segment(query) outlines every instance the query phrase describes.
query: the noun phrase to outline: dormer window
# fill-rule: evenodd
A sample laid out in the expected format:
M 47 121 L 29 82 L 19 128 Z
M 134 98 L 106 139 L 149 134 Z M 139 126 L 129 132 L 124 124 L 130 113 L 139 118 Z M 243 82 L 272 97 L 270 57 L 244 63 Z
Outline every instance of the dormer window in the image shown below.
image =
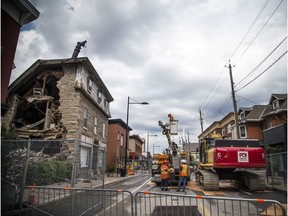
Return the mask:
M 273 108 L 273 110 L 277 109 L 278 108 L 280 104 L 279 105 L 279 100 L 275 99 L 277 100 L 274 100 L 272 104 Z
M 87 90 L 90 94 L 92 92 L 92 88 L 93 82 L 90 76 L 88 76 L 87 79 Z
M 245 118 L 245 112 L 243 110 L 240 114 L 240 120 Z

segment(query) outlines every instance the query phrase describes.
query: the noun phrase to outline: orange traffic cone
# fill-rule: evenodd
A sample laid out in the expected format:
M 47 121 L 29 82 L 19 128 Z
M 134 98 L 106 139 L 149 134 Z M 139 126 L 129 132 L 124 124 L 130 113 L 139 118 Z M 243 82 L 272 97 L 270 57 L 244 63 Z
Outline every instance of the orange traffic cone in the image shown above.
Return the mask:
M 31 205 L 35 205 L 39 203 L 38 202 L 36 198 L 36 193 L 35 184 L 34 182 L 32 186 L 29 186 L 29 194 L 28 201 Z

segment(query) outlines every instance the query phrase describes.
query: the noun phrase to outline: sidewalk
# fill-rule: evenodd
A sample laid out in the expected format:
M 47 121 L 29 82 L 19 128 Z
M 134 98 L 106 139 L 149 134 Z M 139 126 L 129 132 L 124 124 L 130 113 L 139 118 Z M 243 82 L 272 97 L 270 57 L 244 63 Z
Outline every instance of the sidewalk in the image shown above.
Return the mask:
M 117 173 L 109 174 L 105 173 L 104 180 L 103 182 L 103 176 L 101 175 L 96 176 L 96 179 L 78 179 L 76 180 L 74 188 L 92 188 L 101 187 L 109 185 L 126 181 L 127 179 L 135 177 L 141 175 L 145 173 L 148 173 L 148 171 L 142 171 L 138 170 L 135 174 L 134 172 L 133 175 L 128 175 L 128 174 L 124 177 L 120 177 L 120 173 L 117 178 Z M 72 187 L 71 184 L 71 182 L 61 182 L 50 185 L 48 186 L 50 187 L 63 188 L 68 187 Z

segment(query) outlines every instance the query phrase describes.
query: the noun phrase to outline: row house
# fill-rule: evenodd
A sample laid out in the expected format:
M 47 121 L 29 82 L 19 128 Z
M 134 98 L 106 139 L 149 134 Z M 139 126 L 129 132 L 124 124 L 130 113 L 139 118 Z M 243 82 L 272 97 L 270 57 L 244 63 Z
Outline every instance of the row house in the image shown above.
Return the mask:
M 263 144 L 268 145 L 272 147 L 278 147 L 282 150 L 279 151 L 287 152 L 287 94 L 272 94 L 270 98 L 269 103 L 262 117 L 263 119 Z
M 120 163 L 122 168 L 124 166 L 125 150 L 125 145 L 126 135 L 127 125 L 123 120 L 119 119 L 109 119 L 108 140 L 107 149 L 107 153 L 106 162 L 107 168 L 116 170 L 116 163 Z M 129 127 L 128 128 L 128 132 L 129 131 L 133 130 Z
M 43 146 L 55 139 L 68 140 L 74 139 L 82 141 L 76 151 L 74 148 L 74 143 L 65 143 L 66 152 L 68 152 L 68 158 L 72 159 L 73 151 L 77 152 L 77 157 L 80 162 L 80 168 L 91 170 L 99 168 L 95 164 L 96 158 L 104 158 L 103 153 L 101 157 L 97 153 L 99 148 L 106 148 L 108 141 L 108 120 L 111 116 L 110 111 L 110 103 L 114 100 L 104 83 L 87 57 L 74 58 L 47 60 L 38 60 L 20 76 L 9 86 L 8 97 L 9 110 L 2 118 L 2 125 L 13 132 L 20 139 L 29 139 L 47 141 L 47 143 L 43 142 Z M 54 152 L 57 148 L 59 153 L 63 148 L 64 144 L 60 143 L 53 146 Z M 44 149 L 45 153 L 49 153 L 49 145 Z M 99 163 L 102 167 L 104 163 Z
M 211 124 L 204 132 L 203 130 L 203 134 L 199 135 L 198 138 L 199 141 L 203 139 L 203 137 L 209 137 L 214 134 L 221 134 L 222 137 L 225 138 L 231 139 L 233 135 L 233 128 L 235 124 L 235 120 L 234 113 L 232 112 L 230 112 L 219 121 L 216 121 Z
M 138 160 L 143 158 L 142 151 L 142 147 L 144 143 L 144 140 L 138 135 L 133 134 L 135 135 L 129 135 L 129 159 L 132 160 Z
M 263 131 L 262 127 L 263 121 L 262 117 L 265 111 L 267 106 L 265 105 L 255 105 L 252 107 L 239 108 L 237 113 L 238 117 L 239 138 L 242 139 L 258 139 L 261 143 L 263 140 Z
M 237 112 L 238 120 L 238 126 L 240 139 L 258 139 L 262 144 L 269 145 L 273 147 L 277 146 L 283 149 L 281 151 L 287 151 L 287 94 L 272 94 L 269 101 L 269 104 L 265 105 L 255 105 L 251 107 L 240 107 Z M 235 124 L 235 118 L 233 112 L 231 112 L 219 121 L 213 122 L 198 138 L 200 141 L 203 137 L 208 137 L 214 134 L 221 134 L 225 138 L 232 138 L 236 137 Z

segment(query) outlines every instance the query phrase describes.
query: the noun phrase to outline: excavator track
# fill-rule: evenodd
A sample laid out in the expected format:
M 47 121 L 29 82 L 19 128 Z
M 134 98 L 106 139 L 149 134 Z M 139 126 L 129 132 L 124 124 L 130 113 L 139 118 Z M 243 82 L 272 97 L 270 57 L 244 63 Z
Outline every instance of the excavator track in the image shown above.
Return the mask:
M 264 190 L 266 189 L 266 185 L 265 170 L 252 170 L 246 171 L 246 170 L 244 171 L 238 171 L 236 172 L 239 177 L 238 181 L 242 182 L 250 191 Z
M 215 173 L 205 170 L 198 170 L 196 174 L 196 179 L 197 183 L 203 186 L 203 190 L 210 191 L 215 191 L 219 190 L 219 177 L 217 173 Z

